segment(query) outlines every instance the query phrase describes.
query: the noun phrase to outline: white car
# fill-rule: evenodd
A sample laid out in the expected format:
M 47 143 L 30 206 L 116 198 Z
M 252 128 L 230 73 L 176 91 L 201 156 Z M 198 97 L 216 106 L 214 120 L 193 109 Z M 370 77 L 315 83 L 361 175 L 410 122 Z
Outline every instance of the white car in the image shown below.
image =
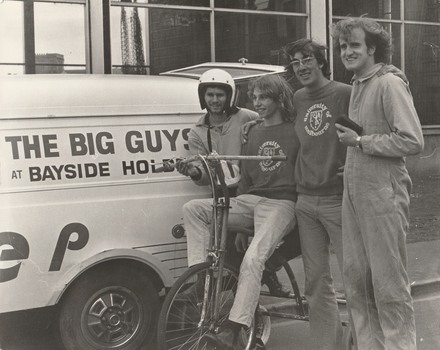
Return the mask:
M 209 62 L 183 68 L 168 71 L 161 73 L 161 75 L 168 76 L 184 77 L 194 79 L 199 79 L 202 74 L 207 70 L 216 68 L 226 70 L 233 78 L 237 88 L 236 97 L 236 105 L 240 107 L 245 107 L 249 109 L 253 109 L 252 103 L 249 100 L 247 94 L 247 86 L 250 80 L 257 77 L 269 74 L 278 74 L 284 76 L 286 72 L 284 66 L 276 65 L 259 64 L 247 63 L 247 59 L 243 58 L 236 63 L 214 62 Z

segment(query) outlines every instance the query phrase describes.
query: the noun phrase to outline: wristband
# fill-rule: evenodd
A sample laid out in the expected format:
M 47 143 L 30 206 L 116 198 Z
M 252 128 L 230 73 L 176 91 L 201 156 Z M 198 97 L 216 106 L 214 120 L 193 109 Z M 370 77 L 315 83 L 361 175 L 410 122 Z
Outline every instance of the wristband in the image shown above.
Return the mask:
M 356 147 L 362 150 L 361 136 L 357 136 L 356 139 Z

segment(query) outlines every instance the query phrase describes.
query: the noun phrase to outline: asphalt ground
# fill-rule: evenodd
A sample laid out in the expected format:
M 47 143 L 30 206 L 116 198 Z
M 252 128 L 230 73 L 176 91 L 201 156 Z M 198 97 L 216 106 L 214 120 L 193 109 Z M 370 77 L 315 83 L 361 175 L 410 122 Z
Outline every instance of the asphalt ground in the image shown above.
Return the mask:
M 417 345 L 419 350 L 440 350 L 440 240 L 411 243 L 407 245 L 408 261 L 408 273 L 411 284 L 416 319 Z M 284 318 L 271 318 L 272 329 L 267 349 L 274 350 L 284 350 L 287 344 L 292 344 L 291 349 L 310 350 L 311 345 L 308 322 L 291 320 Z M 263 297 L 262 301 L 266 308 L 272 311 L 289 314 L 293 311 L 292 302 L 281 298 Z M 299 257 L 289 262 L 300 288 L 301 293 L 304 294 L 304 273 L 302 259 Z M 342 277 L 334 253 L 331 257 L 331 266 L 334 282 L 334 287 L 338 295 L 343 295 Z M 347 322 L 348 316 L 344 304 L 340 304 L 341 319 Z M 281 271 L 277 274 L 284 285 L 288 286 L 288 277 Z

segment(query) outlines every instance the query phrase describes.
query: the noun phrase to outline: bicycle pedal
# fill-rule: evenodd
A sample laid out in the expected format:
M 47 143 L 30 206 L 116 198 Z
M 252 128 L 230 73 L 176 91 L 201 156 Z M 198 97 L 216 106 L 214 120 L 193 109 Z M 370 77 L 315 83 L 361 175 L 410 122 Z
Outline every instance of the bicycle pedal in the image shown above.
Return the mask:
M 266 346 L 265 345 L 261 339 L 257 338 L 256 341 L 255 345 L 254 350 L 266 350 Z

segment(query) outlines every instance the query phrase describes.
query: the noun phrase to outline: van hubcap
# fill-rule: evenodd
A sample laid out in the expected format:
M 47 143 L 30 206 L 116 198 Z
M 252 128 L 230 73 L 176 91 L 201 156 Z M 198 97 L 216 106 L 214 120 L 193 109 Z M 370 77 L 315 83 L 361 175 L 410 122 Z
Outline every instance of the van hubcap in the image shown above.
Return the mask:
M 140 327 L 142 320 L 142 316 L 141 307 L 137 297 L 128 289 L 119 287 L 115 288 L 107 288 L 96 293 L 89 301 L 88 306 L 83 310 L 82 323 L 83 331 L 86 338 L 92 345 L 105 348 L 109 346 L 115 347 L 120 346 L 130 341 L 136 332 Z

